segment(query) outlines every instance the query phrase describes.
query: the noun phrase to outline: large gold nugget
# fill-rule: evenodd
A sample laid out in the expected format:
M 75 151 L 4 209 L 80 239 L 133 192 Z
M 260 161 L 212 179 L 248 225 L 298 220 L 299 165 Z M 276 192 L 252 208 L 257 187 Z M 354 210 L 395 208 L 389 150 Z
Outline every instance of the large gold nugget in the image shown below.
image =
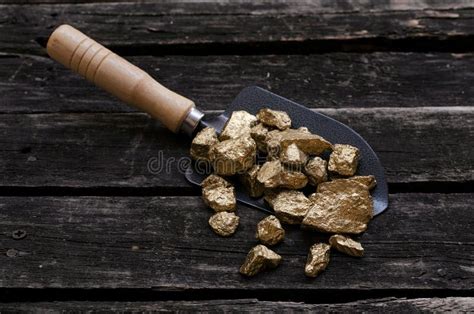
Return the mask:
M 330 237 L 329 242 L 331 246 L 332 247 L 339 251 L 348 255 L 356 257 L 360 257 L 364 255 L 364 250 L 360 243 L 342 235 L 334 235 Z
M 305 267 L 305 272 L 306 276 L 311 277 L 317 277 L 319 273 L 326 269 L 330 259 L 330 246 L 326 244 L 322 243 L 318 243 L 311 246 L 307 259 Z
M 217 234 L 221 236 L 226 237 L 230 236 L 234 234 L 239 224 L 240 218 L 233 213 L 225 212 L 218 212 L 210 217 L 209 224 L 213 231 Z
M 191 145 L 190 154 L 193 159 L 198 160 L 202 160 L 209 161 L 209 152 L 211 148 L 214 144 L 218 143 L 217 135 L 215 129 L 211 127 L 206 127 L 197 134 L 192 141 Z
M 226 123 L 219 137 L 220 140 L 236 139 L 244 135 L 250 134 L 252 128 L 257 122 L 257 118 L 249 113 L 245 111 L 234 111 L 231 116 Z
M 312 205 L 312 203 L 302 192 L 298 191 L 291 190 L 287 190 L 279 193 L 272 201 L 275 214 L 282 222 L 289 224 L 297 224 L 301 223 L 304 217 L 305 217 Z
M 332 149 L 332 144 L 320 136 L 314 134 L 303 132 L 300 130 L 295 130 L 287 129 L 289 130 L 282 131 L 280 135 L 280 145 L 282 150 L 286 149 L 290 144 L 297 144 L 298 148 L 307 154 L 314 155 L 319 155 L 325 151 Z
M 202 197 L 205 203 L 215 211 L 217 212 L 226 211 L 235 211 L 236 205 L 236 200 L 235 196 L 234 187 L 228 182 L 224 179 L 216 175 L 211 175 L 200 184 L 203 188 L 202 193 Z
M 355 176 L 348 178 L 348 179 L 356 181 L 366 186 L 367 186 L 368 189 L 371 190 L 375 187 L 377 183 L 376 182 L 375 176 L 371 175 L 366 175 L 368 176 Z
M 304 169 L 309 181 L 312 185 L 317 185 L 328 180 L 327 172 L 327 162 L 323 159 L 319 157 L 314 157 L 309 160 Z
M 307 154 L 300 150 L 296 144 L 291 144 L 285 149 L 280 153 L 280 161 L 291 170 L 296 170 L 300 171 L 302 168 L 306 163 L 308 159 L 308 158 Z
M 318 192 L 310 196 L 310 199 L 314 205 L 309 210 L 302 222 L 303 226 L 317 230 L 321 232 L 336 233 L 344 233 L 357 234 L 367 230 L 367 224 L 373 216 L 373 202 L 367 187 L 355 181 L 343 179 L 333 181 L 321 183 L 318 187 Z
M 254 164 L 256 156 L 256 145 L 254 140 L 249 136 L 243 136 L 239 138 L 226 140 L 216 144 L 211 149 L 210 156 L 214 170 L 218 175 L 232 175 L 243 172 L 251 168 Z
M 269 249 L 263 245 L 257 245 L 251 249 L 246 258 L 243 264 L 240 268 L 240 273 L 247 276 L 253 276 L 262 271 L 266 269 L 273 268 L 277 267 L 281 260 L 281 256 Z
M 266 108 L 259 110 L 257 114 L 257 119 L 265 125 L 278 128 L 279 130 L 283 130 L 288 129 L 291 125 L 291 120 L 287 113 L 286 112 L 273 110 Z
M 259 222 L 257 226 L 256 238 L 262 243 L 269 246 L 275 245 L 283 240 L 285 235 L 285 231 L 282 227 L 280 222 L 276 216 L 270 215 Z
M 264 153 L 267 151 L 266 138 L 268 131 L 269 131 L 267 127 L 266 127 L 261 123 L 258 124 L 251 128 L 250 134 L 256 143 L 259 151 Z
M 239 175 L 239 179 L 246 189 L 251 197 L 257 198 L 262 196 L 264 192 L 264 185 L 260 182 L 257 180 L 257 176 L 260 169 L 260 165 L 254 165 L 254 166 L 244 173 Z
M 353 176 L 357 169 L 359 157 L 359 149 L 355 147 L 349 145 L 339 144 L 335 144 L 334 149 L 329 158 L 328 171 L 334 172 L 343 176 Z

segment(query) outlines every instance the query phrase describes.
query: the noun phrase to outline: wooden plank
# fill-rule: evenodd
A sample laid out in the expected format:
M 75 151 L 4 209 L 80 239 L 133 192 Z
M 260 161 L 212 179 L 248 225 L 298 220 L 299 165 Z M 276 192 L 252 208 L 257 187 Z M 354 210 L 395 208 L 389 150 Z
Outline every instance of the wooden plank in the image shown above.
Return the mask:
M 402 107 L 473 106 L 474 88 L 471 83 L 474 71 L 474 54 L 453 54 L 385 53 L 363 54 L 334 53 L 319 55 L 212 56 L 128 57 L 130 61 L 141 67 L 168 87 L 195 100 L 200 108 L 208 110 L 224 109 L 245 86 L 257 85 L 313 108 L 361 107 Z M 128 107 L 50 59 L 28 55 L 2 55 L 0 59 L 0 112 L 20 113 L 47 112 L 112 112 L 131 111 Z
M 191 188 L 182 174 L 184 164 L 188 157 L 189 138 L 173 134 L 143 114 L 135 113 L 112 114 L 108 113 L 80 113 L 76 114 L 0 114 L 0 187 L 49 187 L 90 188 L 100 187 L 133 188 L 176 188 L 182 193 L 182 188 Z M 403 183 L 432 181 L 451 182 L 472 182 L 474 158 L 471 141 L 474 124 L 474 107 L 426 107 L 422 108 L 325 109 L 320 111 L 351 126 L 368 140 L 380 157 L 390 183 Z
M 281 47 L 285 49 L 321 51 L 339 49 L 386 49 L 431 50 L 464 50 L 472 48 L 470 41 L 473 31 L 471 20 L 474 14 L 474 3 L 467 1 L 457 1 L 452 4 L 440 0 L 419 3 L 384 1 L 380 4 L 358 1 L 353 5 L 346 1 L 334 6 L 331 2 L 290 2 L 276 1 L 263 4 L 223 2 L 219 4 L 206 2 L 188 3 L 179 1 L 163 3 L 144 3 L 140 2 L 110 3 L 20 5 L 0 5 L 0 31 L 3 35 L 0 40 L 0 51 L 45 54 L 34 39 L 47 37 L 56 26 L 65 22 L 70 23 L 107 45 L 129 54 L 168 53 L 172 51 L 186 51 L 182 45 L 195 45 L 190 49 L 199 50 L 200 45 L 219 44 L 210 47 L 215 51 L 223 49 L 222 44 L 248 43 L 241 48 L 248 51 L 264 48 L 272 50 Z M 401 39 L 418 39 L 435 40 L 435 42 L 417 42 L 422 46 L 417 46 L 412 41 L 400 43 L 391 41 Z M 446 39 L 465 39 L 461 44 L 456 44 Z M 350 46 L 352 40 L 359 40 L 355 48 Z M 213 53 L 210 49 L 204 48 L 205 54 Z M 228 46 L 234 52 L 238 46 Z M 365 39 L 377 39 L 377 41 L 362 41 Z M 277 45 L 264 46 L 273 43 Z
M 332 2 L 321 0 L 290 2 L 287 0 L 266 0 L 260 3 L 248 0 L 237 0 L 233 1 L 223 0 L 208 0 L 196 3 L 180 0 L 161 0 L 160 3 L 165 8 L 169 8 L 164 12 L 170 11 L 177 14 L 202 13 L 204 10 L 214 12 L 226 12 L 230 10 L 237 13 L 264 12 L 271 13 L 286 12 L 298 13 L 312 11 L 328 13 L 359 11 L 377 11 L 402 10 L 423 10 L 436 9 L 441 10 L 470 8 L 473 4 L 468 0 L 454 0 L 448 2 L 444 0 L 430 0 L 426 1 L 410 0 L 373 1 L 355 0 L 343 0 Z M 92 3 L 96 2 L 100 3 L 109 2 L 117 3 L 124 2 L 130 2 L 130 0 L 74 0 L 73 2 L 70 0 L 0 0 L 0 4 L 51 4 Z
M 209 297 L 215 291 L 219 298 L 233 292 L 259 297 L 259 291 L 266 296 L 290 298 L 302 295 L 311 296 L 311 301 L 324 303 L 324 296 L 329 293 L 347 297 L 357 291 L 393 295 L 426 291 L 465 294 L 472 291 L 474 284 L 474 236 L 472 232 L 474 197 L 470 194 L 395 194 L 390 196 L 390 208 L 371 222 L 368 231 L 359 238 L 366 251 L 365 257 L 358 259 L 334 252 L 327 270 L 314 280 L 305 277 L 303 270 L 308 248 L 314 242 L 327 240 L 327 236 L 287 227 L 287 238 L 275 250 L 284 257 L 279 268 L 250 279 L 241 277 L 237 270 L 248 251 L 256 242 L 254 236 L 256 223 L 266 214 L 239 205 L 237 211 L 241 218 L 239 229 L 232 238 L 219 238 L 206 225 L 212 210 L 205 207 L 200 197 L 0 197 L 2 234 L 0 248 L 10 253 L 1 255 L 0 286 L 5 293 L 9 288 L 138 289 L 148 291 L 203 293 Z M 23 240 L 14 240 L 8 235 L 16 229 L 24 229 L 28 234 Z
M 49 312 L 78 311 L 124 311 L 128 312 L 171 311 L 182 311 L 225 312 L 271 312 L 290 311 L 319 313 L 328 311 L 343 312 L 349 311 L 366 312 L 417 312 L 421 311 L 450 312 L 470 312 L 474 306 L 474 297 L 448 297 L 446 298 L 421 298 L 411 299 L 397 298 L 373 299 L 347 303 L 325 304 L 309 304 L 293 302 L 283 302 L 261 301 L 256 299 L 226 300 L 192 301 L 133 302 L 66 302 L 14 303 L 0 304 L 0 310 L 7 311 Z

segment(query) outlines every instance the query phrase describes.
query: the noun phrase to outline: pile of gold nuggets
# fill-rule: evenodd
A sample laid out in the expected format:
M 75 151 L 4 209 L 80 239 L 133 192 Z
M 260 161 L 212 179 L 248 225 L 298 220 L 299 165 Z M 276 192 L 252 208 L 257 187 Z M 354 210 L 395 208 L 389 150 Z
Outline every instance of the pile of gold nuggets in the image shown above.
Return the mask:
M 261 243 L 251 249 L 240 269 L 241 275 L 254 276 L 261 271 L 277 267 L 283 258 L 268 247 L 273 246 L 283 241 L 285 234 L 282 224 L 299 224 L 303 227 L 321 232 L 334 234 L 329 238 L 329 244 L 317 243 L 311 246 L 305 267 L 305 274 L 310 277 L 315 277 L 328 266 L 330 247 L 351 256 L 362 256 L 364 252 L 361 244 L 349 238 L 346 234 L 358 234 L 365 231 L 373 213 L 373 202 L 369 191 L 376 186 L 375 176 L 354 176 L 358 167 L 359 155 L 358 148 L 343 144 L 333 144 L 318 135 L 310 133 L 306 127 L 291 130 L 291 120 L 286 112 L 263 108 L 255 116 L 245 111 L 234 111 L 219 136 L 213 128 L 208 127 L 199 132 L 193 140 L 190 152 L 193 159 L 211 164 L 214 172 L 202 182 L 202 196 L 205 203 L 216 212 L 209 218 L 209 225 L 216 234 L 226 237 L 235 233 L 239 224 L 239 217 L 235 214 L 236 202 L 234 187 L 226 178 L 236 177 L 245 187 L 251 197 L 258 198 L 262 197 L 275 213 L 261 220 L 257 225 L 256 236 Z M 307 197 L 301 190 L 309 184 L 315 187 L 315 192 Z M 264 163 L 260 165 L 256 163 L 258 153 L 262 153 L 266 158 Z M 325 152 L 330 153 L 328 161 L 321 157 Z

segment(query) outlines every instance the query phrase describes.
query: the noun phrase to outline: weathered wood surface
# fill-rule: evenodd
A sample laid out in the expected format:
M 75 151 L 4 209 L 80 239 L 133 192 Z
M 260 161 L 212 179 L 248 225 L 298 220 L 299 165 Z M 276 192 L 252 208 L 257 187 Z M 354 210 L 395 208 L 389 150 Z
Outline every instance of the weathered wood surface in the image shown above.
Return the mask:
M 30 311 L 54 313 L 64 313 L 64 311 L 120 311 L 133 312 L 164 311 L 183 312 L 195 311 L 227 313 L 258 312 L 279 312 L 283 311 L 316 313 L 325 312 L 352 312 L 356 310 L 360 312 L 424 312 L 470 312 L 474 307 L 474 297 L 448 297 L 446 298 L 434 298 L 398 299 L 392 298 L 364 300 L 355 302 L 328 304 L 309 304 L 294 302 L 282 302 L 260 301 L 256 299 L 228 300 L 148 302 L 65 302 L 23 303 L 1 304 L 0 310 L 7 311 Z
M 130 61 L 143 68 L 166 86 L 194 100 L 200 108 L 209 110 L 224 109 L 245 86 L 258 85 L 312 108 L 371 107 L 472 106 L 474 97 L 473 77 L 474 69 L 474 54 L 457 54 L 441 53 L 431 54 L 409 53 L 385 53 L 363 54 L 334 53 L 321 55 L 207 56 L 128 57 Z M 0 55 L 0 112 L 109 112 L 132 111 L 128 107 L 49 58 L 27 55 Z
M 88 1 L 40 0 L 52 4 L 29 5 L 30 0 L 0 0 L 0 230 L 0 301 L 84 301 L 54 303 L 0 304 L 0 310 L 154 310 L 189 311 L 197 308 L 212 311 L 248 310 L 327 311 L 473 311 L 474 275 L 473 197 L 474 159 L 472 143 L 474 123 L 472 75 L 474 2 L 465 0 L 389 1 L 266 1 L 262 3 L 246 1 L 183 2 L 179 1 L 95 3 Z M 255 224 L 264 214 L 241 206 L 237 209 L 242 218 L 238 233 L 228 240 L 215 236 L 206 224 L 211 213 L 177 169 L 177 160 L 160 173 L 150 172 L 147 165 L 163 151 L 163 162 L 187 156 L 188 139 L 167 132 L 157 123 L 121 104 L 49 59 L 40 45 L 58 23 L 69 22 L 138 64 L 169 87 L 195 100 L 201 108 L 215 114 L 224 108 L 244 86 L 259 85 L 345 122 L 361 133 L 381 156 L 392 191 L 389 211 L 373 220 L 368 231 L 360 237 L 367 254 L 362 260 L 332 253 L 330 268 L 314 281 L 304 277 L 303 266 L 309 245 L 327 237 L 289 227 L 287 240 L 275 249 L 285 257 L 280 268 L 252 279 L 242 278 L 236 271 L 254 243 Z M 28 232 L 26 239 L 13 240 L 10 233 L 21 228 Z M 301 301 L 314 304 L 275 302 L 284 300 Z M 402 298 L 372 299 L 391 296 Z
M 359 1 L 352 4 L 346 1 L 334 6 L 331 2 L 292 2 L 274 1 L 261 4 L 251 2 L 239 3 L 225 2 L 215 3 L 190 3 L 174 2 L 152 3 L 132 2 L 126 3 L 44 4 L 31 6 L 0 4 L 0 51 L 45 54 L 34 39 L 48 36 L 55 26 L 67 22 L 90 34 L 100 41 L 127 54 L 169 53 L 184 48 L 207 54 L 212 52 L 208 49 L 247 52 L 254 50 L 277 50 L 288 49 L 295 52 L 336 50 L 371 50 L 375 49 L 390 50 L 464 50 L 472 48 L 471 38 L 473 34 L 472 21 L 474 14 L 474 4 L 469 1 L 457 1 L 452 4 L 443 1 L 403 2 L 383 1 L 379 4 Z M 225 47 L 221 44 L 237 44 Z
M 372 12 L 396 10 L 400 11 L 413 10 L 436 10 L 463 9 L 473 7 L 471 0 L 426 0 L 422 1 L 416 0 L 383 0 L 377 1 L 355 0 L 342 0 L 331 2 L 320 0 L 308 0 L 293 2 L 286 0 L 266 0 L 260 3 L 248 0 L 236 0 L 232 1 L 222 0 L 191 1 L 173 0 L 161 0 L 160 3 L 165 8 L 175 8 L 172 12 L 184 14 L 184 13 L 195 14 L 201 13 L 203 9 L 215 12 L 228 11 L 230 10 L 242 13 L 247 13 L 259 10 L 258 12 L 292 12 L 296 13 L 304 11 L 329 13 L 359 11 L 367 11 Z M 0 0 L 0 4 L 69 4 L 114 2 L 112 3 L 133 2 L 129 0 L 19 0 Z
M 114 288 L 153 289 L 157 291 L 204 291 L 209 298 L 211 292 L 223 289 L 231 293 L 233 289 L 258 297 L 258 291 L 273 291 L 283 298 L 291 298 L 306 293 L 316 302 L 325 302 L 320 298 L 330 292 L 338 295 L 352 294 L 357 290 L 373 292 L 377 290 L 392 296 L 397 291 L 457 291 L 461 293 L 474 292 L 474 236 L 472 232 L 474 199 L 471 194 L 395 194 L 390 197 L 390 208 L 371 222 L 368 231 L 359 238 L 365 249 L 365 257 L 358 259 L 334 252 L 329 267 L 322 275 L 313 280 L 306 278 L 303 270 L 308 248 L 315 241 L 327 240 L 325 236 L 295 228 L 287 228 L 287 238 L 275 250 L 284 257 L 280 268 L 251 279 L 243 278 L 237 271 L 248 250 L 257 243 L 254 237 L 256 224 L 266 214 L 239 205 L 237 211 L 242 218 L 238 231 L 232 238 L 219 238 L 206 225 L 211 212 L 198 197 L 0 197 L 2 235 L 0 242 L 2 250 L 15 249 L 17 254 L 1 254 L 0 288 Z M 9 233 L 17 229 L 24 229 L 28 235 L 24 240 L 13 240 Z
M 181 171 L 180 158 L 188 158 L 189 140 L 185 136 L 173 134 L 144 114 L 136 113 L 77 113 L 65 114 L 0 114 L 0 187 L 61 187 L 84 188 L 107 187 L 148 188 L 176 188 L 182 192 L 181 188 L 190 188 Z M 472 182 L 474 158 L 471 145 L 474 122 L 474 107 L 466 107 L 410 108 L 326 109 L 320 111 L 351 126 L 368 140 L 381 159 L 390 183 L 401 183 L 435 181 L 448 182 Z

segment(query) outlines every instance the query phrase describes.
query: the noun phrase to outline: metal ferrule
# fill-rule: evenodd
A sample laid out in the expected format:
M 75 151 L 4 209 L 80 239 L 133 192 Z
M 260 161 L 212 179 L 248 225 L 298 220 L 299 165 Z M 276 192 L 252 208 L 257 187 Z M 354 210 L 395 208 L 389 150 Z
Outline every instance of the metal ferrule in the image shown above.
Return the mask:
M 192 136 L 204 114 L 196 108 L 194 107 L 193 106 L 182 123 L 180 130 L 189 136 Z

